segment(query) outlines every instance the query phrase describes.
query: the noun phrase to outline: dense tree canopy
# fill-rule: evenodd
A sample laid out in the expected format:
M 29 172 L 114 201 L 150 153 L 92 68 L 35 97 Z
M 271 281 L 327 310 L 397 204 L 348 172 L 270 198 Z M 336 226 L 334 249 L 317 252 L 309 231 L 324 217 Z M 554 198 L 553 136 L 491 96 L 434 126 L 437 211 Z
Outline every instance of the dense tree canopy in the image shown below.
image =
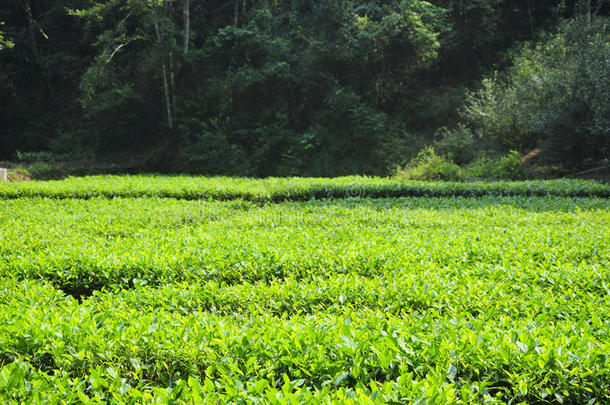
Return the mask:
M 337 175 L 349 173 L 380 174 L 406 162 L 422 148 L 438 140 L 439 133 L 468 132 L 468 136 L 478 137 L 485 126 L 464 112 L 482 105 L 473 91 L 490 88 L 488 77 L 531 59 L 546 71 L 555 69 L 542 62 L 562 40 L 554 39 L 542 46 L 545 33 L 565 29 L 564 19 L 589 13 L 605 14 L 604 2 L 564 3 L 548 0 L 431 0 L 62 0 L 4 0 L 0 15 L 0 159 L 14 159 L 17 152 L 50 152 L 53 156 L 68 160 L 104 158 L 127 162 L 142 170 L 177 171 L 250 175 Z M 505 150 L 546 145 L 553 149 L 555 140 L 546 135 L 552 128 L 551 124 L 544 130 L 527 129 L 527 142 L 508 141 L 515 133 L 487 133 L 507 140 L 498 142 Z M 589 35 L 599 35 L 599 53 L 608 48 L 606 22 L 601 17 L 588 27 Z M 574 142 L 603 142 L 609 136 L 598 128 L 595 137 L 579 134 Z M 602 126 L 608 123 L 608 108 L 597 108 L 595 118 Z M 609 69 L 595 65 L 582 72 L 588 79 Z M 588 149 L 599 151 L 592 143 L 579 161 L 604 158 L 603 153 L 588 154 Z M 539 41 L 540 45 L 514 57 L 527 41 Z M 526 111 L 529 99 L 520 104 Z M 519 75 L 527 83 L 526 72 Z

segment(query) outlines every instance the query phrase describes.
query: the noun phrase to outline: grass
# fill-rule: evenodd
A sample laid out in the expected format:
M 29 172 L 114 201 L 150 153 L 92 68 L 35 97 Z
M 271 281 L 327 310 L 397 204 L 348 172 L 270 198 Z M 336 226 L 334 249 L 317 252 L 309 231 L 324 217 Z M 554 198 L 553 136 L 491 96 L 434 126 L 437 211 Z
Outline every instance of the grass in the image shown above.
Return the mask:
M 0 188 L 0 276 L 0 397 L 5 402 L 35 402 L 318 403 L 470 403 L 475 402 L 602 403 L 610 401 L 610 239 L 610 201 L 603 196 L 604 185 L 576 182 L 473 184 L 489 192 L 476 197 L 463 197 L 464 189 L 455 188 L 457 196 L 383 198 L 384 187 L 415 187 L 447 193 L 453 183 L 395 183 L 391 180 L 362 178 L 269 180 L 138 177 L 95 177 L 89 187 L 104 196 L 85 194 L 86 179 L 33 184 L 27 188 Z M 314 190 L 327 189 L 334 196 L 357 183 L 361 194 L 380 198 L 302 199 Z M 544 196 L 509 195 L 527 187 Z M 36 196 L 22 197 L 12 193 L 36 190 Z M 183 198 L 192 189 L 199 200 Z M 179 198 L 160 198 L 169 191 Z

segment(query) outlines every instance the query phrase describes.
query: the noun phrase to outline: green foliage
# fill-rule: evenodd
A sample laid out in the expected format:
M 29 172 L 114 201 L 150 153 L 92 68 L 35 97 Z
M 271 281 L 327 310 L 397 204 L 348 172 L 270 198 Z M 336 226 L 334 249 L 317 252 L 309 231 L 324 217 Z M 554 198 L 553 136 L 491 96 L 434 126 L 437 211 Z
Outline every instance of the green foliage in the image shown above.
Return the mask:
M 385 174 L 391 162 L 385 157 L 387 138 L 400 138 L 403 132 L 394 130 L 399 122 L 393 110 L 415 73 L 431 66 L 437 58 L 440 9 L 427 2 L 390 2 L 353 0 L 263 4 L 248 4 L 249 10 L 236 9 L 237 25 L 224 10 L 212 18 L 212 12 L 192 13 L 196 48 L 184 52 L 180 47 L 183 37 L 182 2 L 120 2 L 108 0 L 92 2 L 89 7 L 76 12 L 97 35 L 95 59 L 81 80 L 86 119 L 94 130 L 90 136 L 99 153 L 107 147 L 153 147 L 155 143 L 169 144 L 173 150 L 164 169 L 199 173 L 267 176 L 293 174 L 309 175 L 368 174 Z M 213 1 L 205 7 L 211 10 L 220 9 L 223 2 Z M 170 109 L 175 127 L 169 120 Z
M 21 152 L 17 151 L 17 159 L 23 167 L 23 173 L 16 173 L 18 177 L 25 177 L 36 180 L 55 180 L 64 178 L 67 176 L 67 172 L 63 167 L 61 162 L 68 160 L 68 156 L 62 155 L 58 155 L 48 151 L 38 152 Z
M 66 177 L 66 172 L 61 166 L 54 164 L 43 162 L 37 162 L 27 167 L 32 179 L 39 180 L 43 180 L 60 179 Z
M 49 142 L 57 136 L 61 127 L 82 125 L 81 115 L 77 103 L 79 92 L 78 84 L 85 66 L 88 62 L 88 35 L 84 33 L 79 23 L 67 15 L 66 8 L 82 6 L 82 0 L 5 1 L 0 11 L 0 20 L 4 23 L 0 29 L 14 46 L 0 50 L 0 122 L 2 122 L 0 140 L 0 159 L 14 159 L 15 151 L 39 151 L 48 149 Z M 27 5 L 31 6 L 31 21 L 28 17 Z
M 490 79 L 484 80 L 482 89 L 470 95 L 469 102 L 465 115 L 477 135 L 484 139 L 495 149 L 517 149 L 521 151 L 538 146 L 542 147 L 548 161 L 568 167 L 573 167 L 600 160 L 609 155 L 610 149 L 608 128 L 610 97 L 608 93 L 610 72 L 607 62 L 609 33 L 607 18 L 595 17 L 590 21 L 583 16 L 564 22 L 559 33 L 531 47 L 524 47 L 513 60 L 513 66 L 504 80 Z
M 564 198 L 547 195 L 559 190 L 591 192 L 602 185 L 576 181 L 501 183 L 496 192 L 509 195 L 516 188 L 538 190 L 543 197 L 412 198 L 374 199 L 361 198 L 381 185 L 376 179 L 205 179 L 199 178 L 105 177 L 107 187 L 127 193 L 159 193 L 163 187 L 186 193 L 192 185 L 264 193 L 297 193 L 315 184 L 332 189 L 352 183 L 350 198 L 265 204 L 242 201 L 188 201 L 166 198 L 0 199 L 0 397 L 3 402 L 34 402 L 313 403 L 429 403 L 608 402 L 609 307 L 607 286 L 603 282 L 610 255 L 608 198 Z M 99 191 L 102 178 L 28 184 L 83 193 L 87 183 Z
M 223 174 L 229 166 L 235 172 L 244 175 L 248 175 L 248 167 L 244 167 L 245 156 L 238 146 L 230 143 L 230 123 L 226 121 L 214 120 L 209 125 L 193 119 L 181 128 L 185 138 L 185 144 L 179 151 L 172 166 L 183 172 L 218 174 Z
M 157 197 L 190 200 L 245 200 L 257 202 L 306 201 L 312 199 L 342 198 L 352 196 L 365 196 L 373 198 L 435 196 L 478 196 L 495 195 L 540 196 L 544 195 L 582 197 L 594 196 L 605 197 L 610 196 L 610 185 L 591 181 L 563 179 L 515 182 L 466 183 L 409 181 L 399 177 L 390 179 L 386 178 L 352 176 L 328 179 L 318 178 L 268 178 L 260 180 L 246 178 L 174 176 L 101 176 L 71 177 L 63 181 L 39 181 L 16 184 L 0 184 L 0 197 L 9 199 L 38 197 L 59 199 L 122 198 Z
M 0 117 L 0 160 L 14 160 L 16 152 L 50 152 L 71 161 L 141 162 L 139 166 L 130 165 L 130 170 L 256 176 L 335 176 L 352 174 L 389 175 L 393 167 L 406 165 L 427 144 L 462 166 L 473 158 L 473 151 L 504 152 L 543 145 L 546 157 L 572 166 L 588 164 L 607 156 L 607 34 L 604 19 L 596 18 L 589 24 L 580 7 L 548 0 L 473 0 L 469 1 L 361 0 L 238 1 L 210 0 L 203 2 L 167 0 L 22 0 L 7 2 L 0 11 Z M 501 72 L 469 100 L 466 119 L 459 126 L 459 112 L 467 92 L 495 69 L 502 69 L 513 64 L 506 76 Z M 558 35 L 550 37 L 543 32 L 555 32 L 560 18 L 579 16 L 563 25 Z M 517 43 L 545 39 L 518 52 L 508 52 Z M 593 1 L 593 8 L 606 15 L 608 6 Z
M 477 178 L 516 180 L 525 180 L 528 176 L 527 170 L 524 166 L 521 159 L 521 155 L 516 151 L 512 151 L 506 155 L 498 159 L 493 159 L 483 156 L 477 159 L 470 164 L 464 172 L 465 176 Z
M 446 157 L 441 155 L 437 155 L 433 147 L 424 148 L 406 167 L 397 170 L 397 177 L 412 180 L 434 180 L 455 181 L 461 179 L 461 168 Z
M 0 30 L 0 51 L 7 48 L 11 48 L 15 45 L 14 44 L 10 39 L 5 38 L 5 37 L 4 33 Z M 0 21 L 0 29 L 4 24 L 4 23 Z
M 440 129 L 437 134 L 440 138 L 434 144 L 434 149 L 438 151 L 441 155 L 446 156 L 455 163 L 462 165 L 471 161 L 475 155 L 475 140 L 469 128 L 462 124 L 460 124 L 454 129 L 448 129 L 444 127 Z
M 495 151 L 502 151 L 507 148 L 512 149 L 523 150 L 536 146 L 536 139 L 530 130 L 530 124 L 533 119 L 531 112 L 535 111 L 534 100 L 529 100 L 519 94 L 516 88 L 496 78 L 490 78 L 482 80 L 482 88 L 476 92 L 469 94 L 464 115 L 478 137 L 482 139 L 483 149 Z M 532 89 L 528 89 L 528 93 L 524 91 L 523 96 L 533 96 Z
M 51 152 L 47 151 L 33 152 L 23 152 L 17 151 L 16 154 L 18 162 L 25 164 L 31 164 L 37 162 L 55 163 L 65 158 L 65 156 L 60 156 L 56 155 Z

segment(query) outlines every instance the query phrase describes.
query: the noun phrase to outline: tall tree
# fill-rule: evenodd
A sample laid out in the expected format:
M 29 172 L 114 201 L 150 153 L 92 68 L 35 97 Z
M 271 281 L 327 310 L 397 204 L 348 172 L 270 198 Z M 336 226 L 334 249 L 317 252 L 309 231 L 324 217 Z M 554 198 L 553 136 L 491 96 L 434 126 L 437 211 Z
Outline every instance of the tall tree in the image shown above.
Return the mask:
M 88 29 L 99 33 L 95 46 L 98 51 L 98 56 L 83 77 L 83 87 L 85 91 L 85 105 L 92 119 L 97 120 L 107 115 L 110 111 L 131 121 L 127 116 L 148 116 L 155 111 L 162 112 L 163 119 L 153 119 L 143 126 L 152 126 L 165 127 L 163 139 L 169 141 L 177 136 L 176 130 L 178 89 L 176 79 L 182 62 L 180 57 L 188 51 L 190 32 L 190 2 L 186 0 L 182 2 L 163 0 L 146 1 L 142 0 L 110 0 L 103 2 L 91 2 L 90 7 L 73 12 L 87 21 Z M 154 93 L 158 93 L 158 108 L 149 104 L 154 101 Z M 127 105 L 136 111 L 123 111 Z M 130 130 L 136 122 L 124 129 Z

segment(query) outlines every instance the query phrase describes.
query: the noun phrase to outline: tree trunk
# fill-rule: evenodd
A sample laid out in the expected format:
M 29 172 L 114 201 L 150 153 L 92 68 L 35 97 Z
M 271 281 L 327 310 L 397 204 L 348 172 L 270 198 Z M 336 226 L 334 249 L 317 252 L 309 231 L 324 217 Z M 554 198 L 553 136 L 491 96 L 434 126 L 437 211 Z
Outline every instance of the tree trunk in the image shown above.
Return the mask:
M 170 50 L 169 55 L 169 67 L 170 87 L 169 85 L 170 100 L 172 104 L 172 108 L 174 115 L 176 111 L 176 96 L 175 87 L 176 89 L 175 82 L 175 76 L 174 61 L 173 54 Z
M 239 6 L 239 0 L 234 0 L 234 12 L 233 21 L 233 25 L 236 29 L 238 26 Z
M 184 42 L 183 46 L 184 54 L 187 54 L 189 48 L 190 34 L 190 0 L 184 0 L 183 18 L 184 30 Z
M 168 72 L 167 66 L 165 62 L 162 62 L 163 83 L 164 87 L 164 94 L 166 109 L 167 119 L 167 123 L 170 130 L 173 130 L 173 121 L 172 106 L 169 87 Z
M 36 42 L 35 31 L 35 21 L 32 12 L 30 2 L 29 0 L 25 0 L 23 4 L 24 9 L 27 17 L 28 25 L 28 31 L 33 54 L 36 64 L 39 60 L 39 56 L 38 49 Z
M 166 108 L 167 122 L 169 129 L 173 131 L 173 123 L 172 104 L 169 85 L 170 86 L 168 75 L 168 69 L 167 64 L 162 57 L 161 64 L 162 72 L 162 76 L 164 91 L 164 99 Z M 162 48 L 162 40 L 159 29 L 158 24 L 154 16 L 153 15 L 154 22 L 154 26 L 158 44 Z

